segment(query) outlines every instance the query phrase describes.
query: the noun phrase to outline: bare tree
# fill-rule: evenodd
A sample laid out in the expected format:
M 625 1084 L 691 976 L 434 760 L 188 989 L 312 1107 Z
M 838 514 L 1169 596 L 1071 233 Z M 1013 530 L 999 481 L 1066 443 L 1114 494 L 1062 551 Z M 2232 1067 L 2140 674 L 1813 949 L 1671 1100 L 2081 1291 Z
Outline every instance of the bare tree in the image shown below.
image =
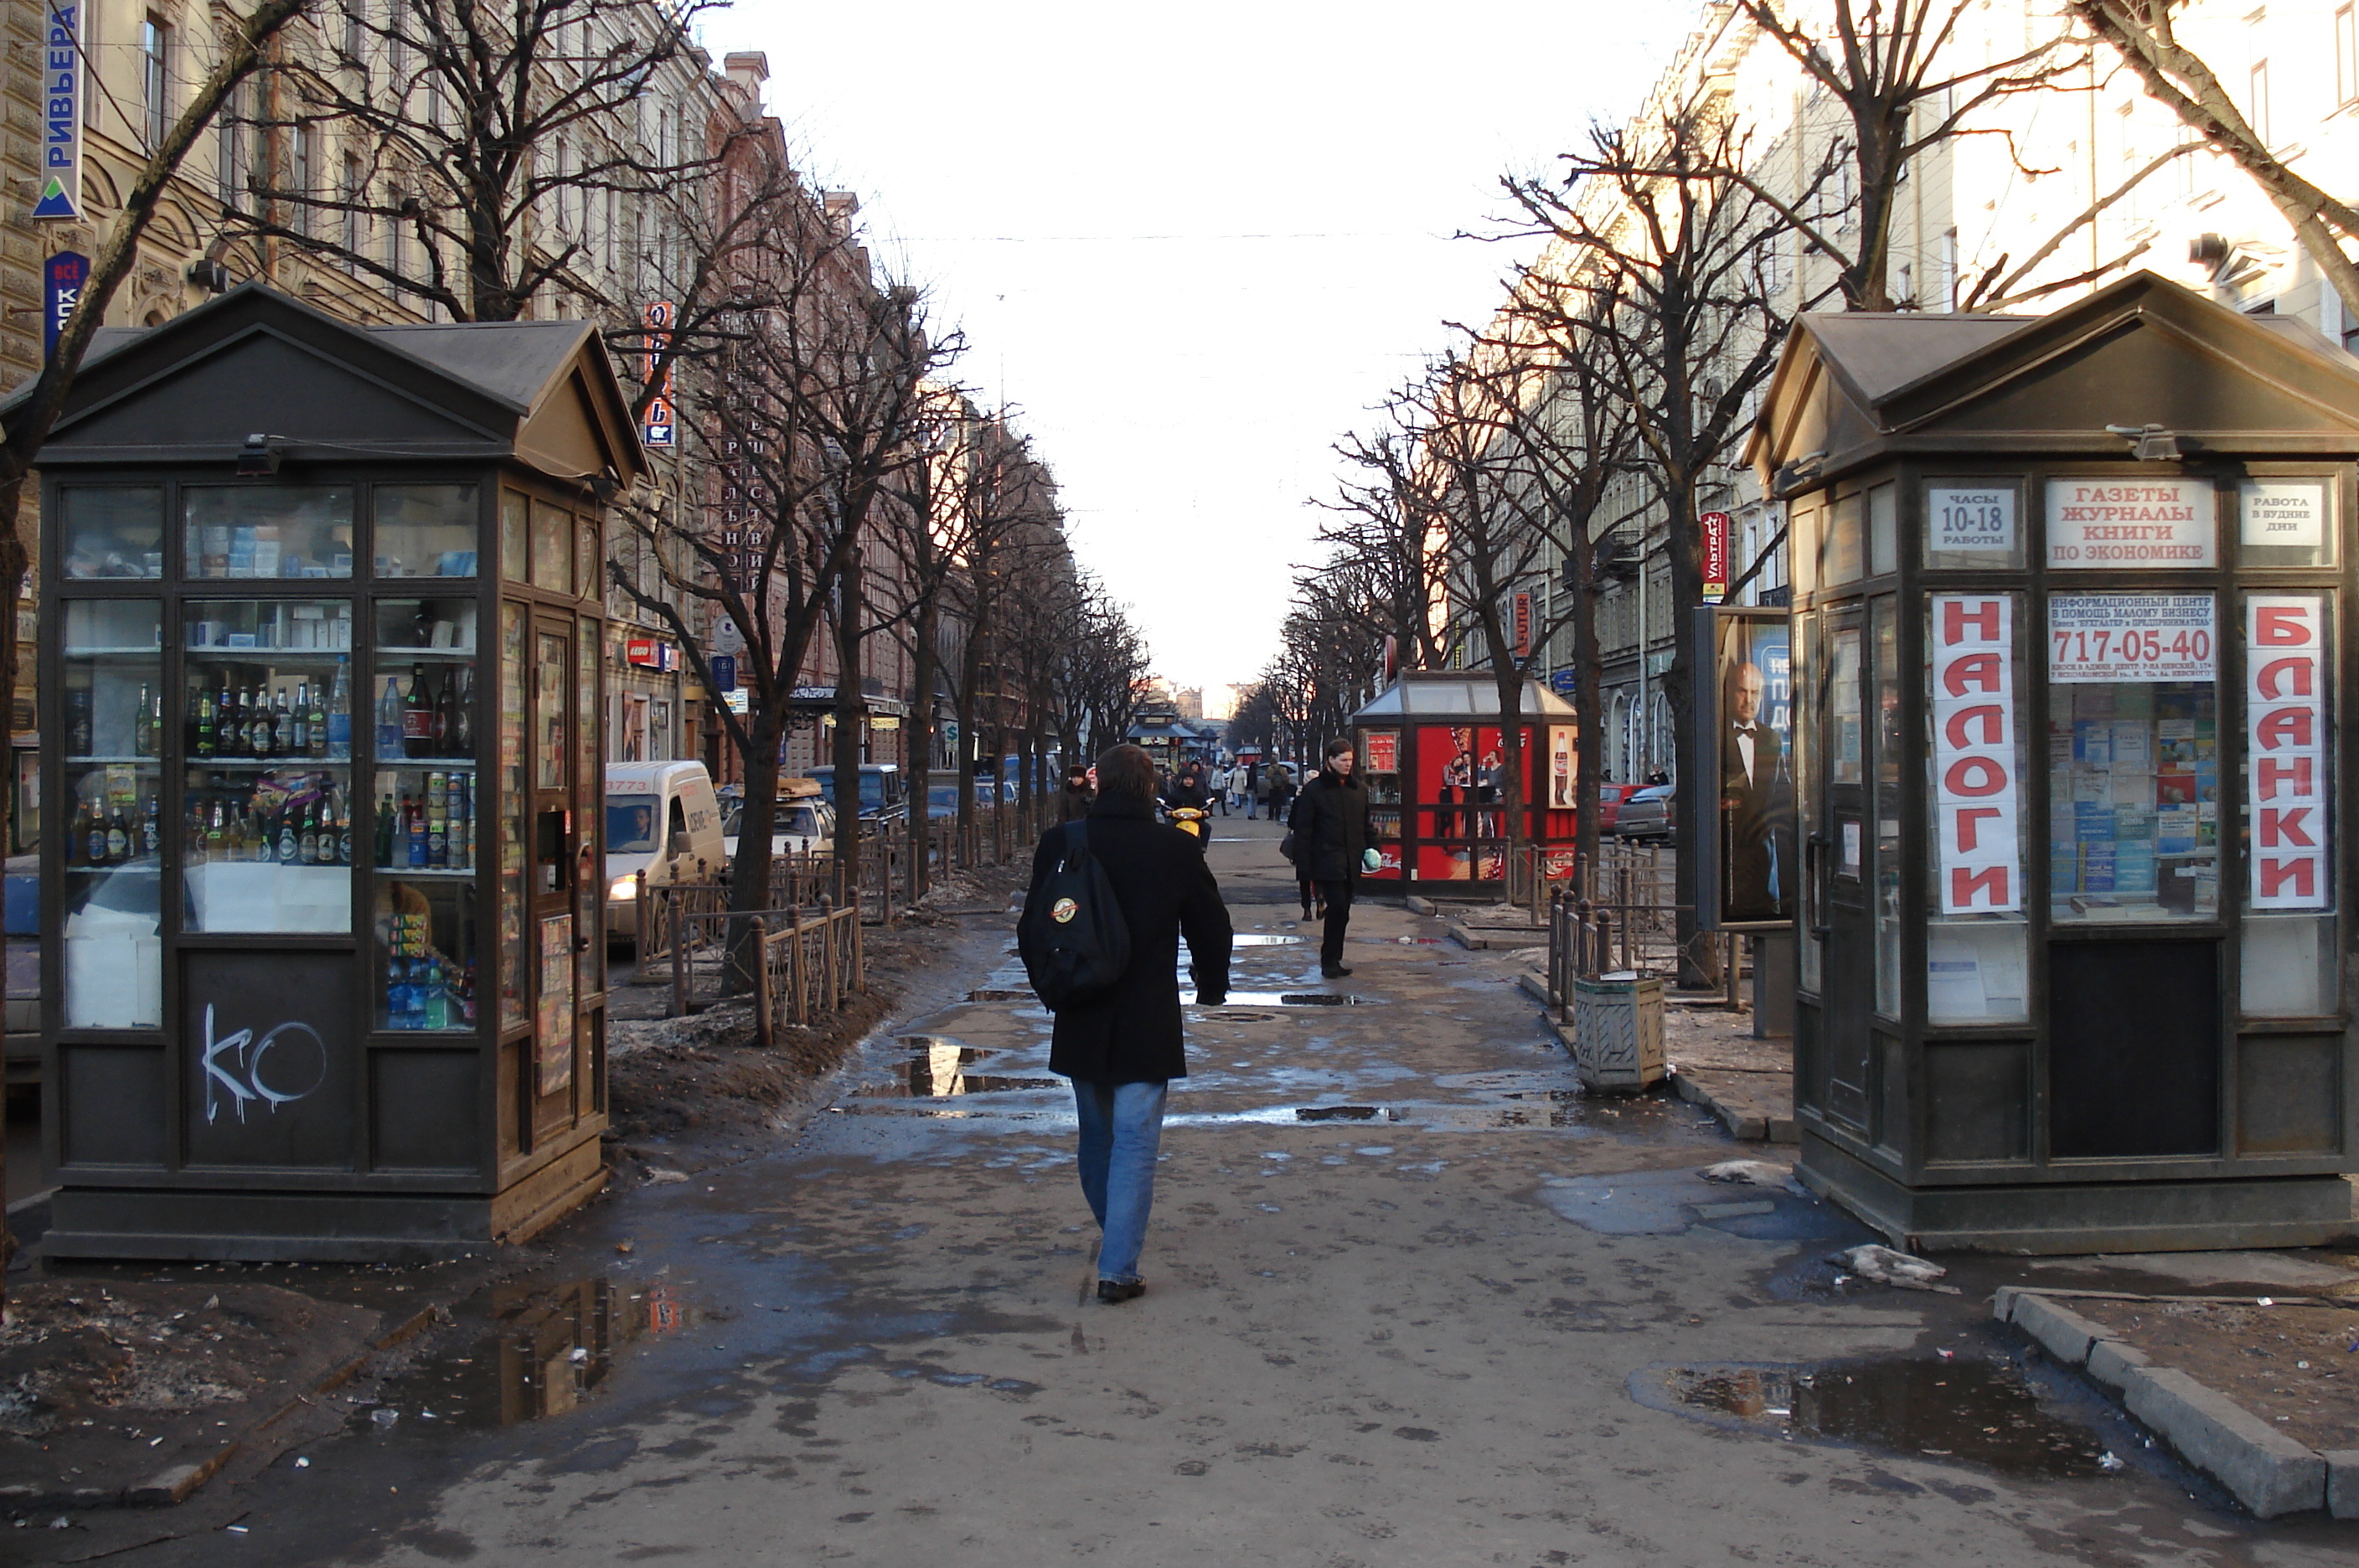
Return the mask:
M 1337 515 L 1317 536 L 1332 549 L 1319 573 L 1349 575 L 1362 601 L 1381 618 L 1375 638 L 1391 637 L 1403 668 L 1436 668 L 1447 653 L 1430 609 L 1442 596 L 1446 562 L 1441 524 L 1418 479 L 1419 439 L 1415 431 L 1387 424 L 1348 437 L 1335 448 L 1353 471 L 1338 483 L 1336 498 L 1321 504 Z
M 2171 0 L 2066 0 L 2071 14 L 2112 47 L 2140 79 L 2148 94 L 2242 169 L 2289 224 L 2299 243 L 2339 294 L 2347 315 L 2359 320 L 2359 267 L 2343 246 L 2359 239 L 2359 210 L 2295 171 L 2273 152 L 2205 60 L 2178 39 Z
M 1565 155 L 1562 182 L 1512 178 L 1505 183 L 1530 227 L 1552 238 L 1564 288 L 1594 302 L 1583 317 L 1582 343 L 1605 395 L 1627 407 L 1631 437 L 1666 519 L 1673 604 L 1701 604 L 1700 548 L 1695 528 L 1701 493 L 1727 465 L 1749 421 L 1754 395 L 1775 367 L 1786 323 L 1774 304 L 1762 260 L 1787 219 L 1752 186 L 1729 173 L 1748 162 L 1743 136 L 1716 110 L 1676 103 L 1628 130 L 1596 127 L 1586 148 Z M 1681 637 L 1663 679 L 1683 754 L 1696 700 L 1692 651 Z M 1682 964 L 1691 984 L 1711 978 L 1695 956 L 1697 866 L 1685 855 L 1677 867 Z M 1682 755 L 1677 805 L 1680 841 L 1696 843 L 1701 798 L 1691 758 Z
M 457 321 L 516 321 L 550 289 L 599 299 L 592 260 L 615 261 L 641 202 L 700 182 L 717 160 L 704 125 L 644 126 L 647 83 L 659 71 L 702 71 L 691 35 L 695 20 L 714 0 L 511 0 L 496 5 L 475 0 L 343 0 L 310 38 L 278 62 L 272 93 L 235 118 L 261 138 L 249 181 L 230 193 L 229 229 L 319 256 Z
M 264 65 L 271 42 L 305 10 L 310 0 L 260 0 L 254 9 L 223 28 L 220 57 L 130 180 L 121 208 L 100 247 L 76 307 L 38 376 L 0 408 L 0 623 L 12 630 L 0 639 L 0 692 L 15 692 L 18 674 L 16 625 L 31 554 L 22 528 L 25 485 L 64 405 L 108 305 L 138 260 L 140 242 L 155 219 L 157 207 L 197 140 L 237 87 Z M 0 1213 L 0 1277 L 15 1247 Z M 0 800 L 0 838 L 4 838 L 13 800 Z M 5 1279 L 0 1279 L 0 1322 L 5 1315 Z M 5 1131 L 0 1129 L 0 1151 L 5 1151 Z

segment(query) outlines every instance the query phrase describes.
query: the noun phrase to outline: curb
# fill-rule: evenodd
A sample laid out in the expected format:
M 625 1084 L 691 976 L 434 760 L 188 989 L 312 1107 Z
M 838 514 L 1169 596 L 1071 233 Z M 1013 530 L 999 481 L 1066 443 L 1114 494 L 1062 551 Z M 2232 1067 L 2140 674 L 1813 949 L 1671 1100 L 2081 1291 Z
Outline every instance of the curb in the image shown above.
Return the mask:
M 372 1356 L 410 1339 L 432 1323 L 442 1307 L 429 1304 L 369 1344 L 368 1348 L 321 1376 L 308 1390 L 296 1395 L 236 1437 L 226 1440 L 200 1460 L 173 1465 L 139 1482 L 113 1492 L 95 1487 L 51 1491 L 27 1486 L 0 1486 L 0 1509 L 30 1510 L 168 1507 L 182 1503 L 217 1475 L 245 1444 L 320 1395 L 330 1393 L 359 1374 Z
M 2183 1458 L 2215 1479 L 2258 1519 L 2326 1508 L 2338 1519 L 2359 1519 L 2359 1450 L 2320 1454 L 2294 1441 L 2232 1399 L 2177 1369 L 2155 1366 L 2146 1354 L 2108 1335 L 2109 1330 L 2063 1305 L 2062 1299 L 2151 1299 L 2104 1292 L 2049 1292 L 2006 1285 L 1994 1293 L 1993 1312 L 1997 1321 L 2010 1323 L 2060 1362 L 2084 1371 L 2092 1379 L 2118 1395 L 2128 1412 L 2165 1440 Z M 2172 1300 L 2249 1301 L 2249 1298 L 2182 1297 Z M 2313 1304 L 2311 1299 L 2287 1297 L 2287 1304 Z
M 1549 939 L 1545 928 L 1503 927 L 1474 927 L 1462 922 L 1452 922 L 1448 928 L 1448 935 L 1460 945 L 1473 951 L 1503 951 L 1529 949 L 1545 945 Z

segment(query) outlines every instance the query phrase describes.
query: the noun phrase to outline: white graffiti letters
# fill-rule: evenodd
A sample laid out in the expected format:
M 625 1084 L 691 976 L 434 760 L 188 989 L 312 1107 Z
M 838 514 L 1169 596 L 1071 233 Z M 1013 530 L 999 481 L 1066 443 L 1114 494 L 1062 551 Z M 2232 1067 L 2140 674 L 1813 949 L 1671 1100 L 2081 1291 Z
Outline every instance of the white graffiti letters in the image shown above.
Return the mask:
M 319 1089 L 326 1075 L 327 1053 L 323 1040 L 313 1027 L 299 1021 L 281 1022 L 256 1040 L 249 1028 L 215 1039 L 215 1008 L 210 1002 L 205 1008 L 201 1063 L 204 1078 L 204 1115 L 211 1126 L 226 1099 L 243 1123 L 249 1103 L 261 1102 L 273 1113 L 281 1105 L 298 1102 Z M 308 1038 L 311 1062 L 307 1083 L 299 1060 L 304 1053 L 299 1048 L 282 1053 L 266 1076 L 266 1066 L 275 1047 L 300 1047 L 297 1035 Z

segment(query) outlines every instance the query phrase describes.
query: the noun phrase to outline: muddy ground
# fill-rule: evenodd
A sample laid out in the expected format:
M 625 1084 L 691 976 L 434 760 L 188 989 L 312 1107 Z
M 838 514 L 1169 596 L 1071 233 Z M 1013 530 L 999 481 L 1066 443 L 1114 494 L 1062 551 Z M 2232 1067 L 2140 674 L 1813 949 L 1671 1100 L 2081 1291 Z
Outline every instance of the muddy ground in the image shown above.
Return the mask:
M 2181 1371 L 2275 1425 L 2295 1441 L 2320 1452 L 2359 1449 L 2359 1300 L 2347 1306 L 2293 1304 L 2258 1296 L 2245 1302 L 2144 1301 L 2136 1301 L 2076 1297 L 2066 1302 L 2074 1312 L 2107 1326 L 2159 1365 Z

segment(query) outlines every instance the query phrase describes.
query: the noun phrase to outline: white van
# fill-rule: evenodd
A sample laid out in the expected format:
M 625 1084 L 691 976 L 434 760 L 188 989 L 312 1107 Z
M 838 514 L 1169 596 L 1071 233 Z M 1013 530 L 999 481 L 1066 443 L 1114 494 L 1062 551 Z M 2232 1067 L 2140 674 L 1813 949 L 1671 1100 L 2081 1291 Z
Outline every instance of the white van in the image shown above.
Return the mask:
M 610 938 L 636 938 L 636 875 L 644 870 L 650 886 L 706 879 L 723 874 L 727 864 L 720 810 L 709 774 L 701 761 L 607 764 L 605 770 L 605 859 L 607 929 Z

